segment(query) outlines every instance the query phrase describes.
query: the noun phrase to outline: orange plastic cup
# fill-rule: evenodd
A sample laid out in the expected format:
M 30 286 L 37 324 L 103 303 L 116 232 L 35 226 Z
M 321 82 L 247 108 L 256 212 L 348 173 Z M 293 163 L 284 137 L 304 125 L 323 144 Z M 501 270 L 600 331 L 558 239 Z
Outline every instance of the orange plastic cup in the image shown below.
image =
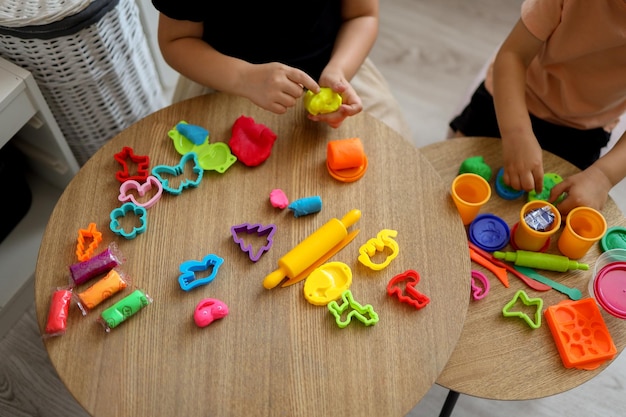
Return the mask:
M 552 236 L 559 230 L 561 222 L 561 217 L 560 213 L 556 207 L 546 201 L 540 200 L 534 200 L 525 204 L 520 211 L 520 220 L 512 237 L 513 243 L 518 249 L 537 252 L 542 250 Z M 528 213 L 534 210 L 542 208 L 548 206 L 554 215 L 554 219 L 550 229 L 543 231 L 535 230 L 527 224 L 525 218 Z
M 561 253 L 571 259 L 579 259 L 583 257 L 593 245 L 603 237 L 607 230 L 607 224 L 605 219 L 599 211 L 589 207 L 577 207 L 567 214 L 565 227 L 558 241 L 558 248 Z
M 489 199 L 491 195 L 491 188 L 488 182 L 479 175 L 471 173 L 466 173 L 458 175 L 453 181 L 451 188 L 451 194 L 454 202 L 458 210 L 464 225 L 469 225 L 479 213 L 480 209 Z

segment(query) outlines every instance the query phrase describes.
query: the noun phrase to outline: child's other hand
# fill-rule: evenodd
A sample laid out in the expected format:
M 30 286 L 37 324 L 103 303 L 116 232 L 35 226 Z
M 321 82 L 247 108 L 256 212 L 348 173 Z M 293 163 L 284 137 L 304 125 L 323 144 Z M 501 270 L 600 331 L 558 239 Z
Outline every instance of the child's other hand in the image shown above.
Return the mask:
M 567 215 L 572 209 L 582 206 L 590 207 L 600 211 L 604 206 L 608 198 L 608 193 L 612 186 L 609 180 L 601 170 L 591 166 L 585 170 L 569 177 L 557 184 L 552 188 L 549 201 L 554 202 L 563 193 L 567 194 L 565 199 L 556 206 L 563 216 Z
M 320 85 L 329 87 L 335 92 L 339 93 L 342 98 L 342 103 L 340 107 L 337 111 L 330 113 L 314 115 L 308 115 L 308 118 L 313 121 L 326 123 L 333 128 L 338 128 L 347 117 L 355 115 L 361 112 L 363 108 L 363 105 L 360 98 L 349 82 L 344 77 L 337 77 L 335 81 L 331 80 L 331 76 L 326 76 L 322 75 L 322 79 L 320 81 Z
M 528 137 L 519 136 L 513 137 L 503 138 L 502 142 L 503 150 L 504 172 L 503 178 L 505 183 L 516 190 L 530 191 L 534 190 L 538 193 L 541 193 L 543 188 L 543 173 L 542 151 L 540 146 L 534 136 Z
M 314 92 L 319 92 L 319 85 L 306 73 L 298 69 L 276 62 L 264 64 L 251 65 L 249 71 L 242 75 L 242 81 L 241 94 L 249 99 L 255 104 L 264 109 L 277 114 L 284 114 L 289 108 L 294 106 L 304 93 L 304 88 L 308 89 Z

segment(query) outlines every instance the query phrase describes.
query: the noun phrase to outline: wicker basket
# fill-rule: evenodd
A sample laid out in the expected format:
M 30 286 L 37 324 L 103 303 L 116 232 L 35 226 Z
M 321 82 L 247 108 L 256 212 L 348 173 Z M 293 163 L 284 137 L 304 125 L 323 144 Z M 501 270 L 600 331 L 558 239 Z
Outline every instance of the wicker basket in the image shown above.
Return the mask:
M 0 55 L 32 73 L 78 162 L 83 164 L 107 141 L 124 129 L 145 116 L 163 107 L 166 103 L 164 92 L 140 21 L 139 11 L 134 0 L 119 0 L 116 6 L 107 11 L 98 21 L 72 34 L 44 39 L 15 36 L 0 32 Z

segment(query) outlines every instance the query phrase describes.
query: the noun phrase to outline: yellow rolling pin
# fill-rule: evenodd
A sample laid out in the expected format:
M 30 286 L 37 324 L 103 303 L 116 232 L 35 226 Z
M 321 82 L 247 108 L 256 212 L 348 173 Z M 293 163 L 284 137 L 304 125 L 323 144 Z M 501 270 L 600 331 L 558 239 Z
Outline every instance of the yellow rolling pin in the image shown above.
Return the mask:
M 354 235 L 349 236 L 347 229 L 358 221 L 361 216 L 361 210 L 353 209 L 344 216 L 341 220 L 334 218 L 330 220 L 279 259 L 278 264 L 278 269 L 266 276 L 263 282 L 263 286 L 267 289 L 271 289 L 275 287 L 287 276 L 292 281 L 321 259 L 327 259 L 329 253 L 335 253 L 344 246 L 351 241 Z

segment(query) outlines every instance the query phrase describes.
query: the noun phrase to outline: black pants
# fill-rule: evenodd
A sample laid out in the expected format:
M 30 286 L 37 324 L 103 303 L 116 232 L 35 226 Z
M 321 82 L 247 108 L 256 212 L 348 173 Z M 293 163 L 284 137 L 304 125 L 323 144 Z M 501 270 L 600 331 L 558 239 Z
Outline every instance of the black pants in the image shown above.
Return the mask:
M 542 149 L 550 152 L 570 162 L 582 170 L 588 167 L 600 157 L 601 149 L 606 146 L 610 138 L 610 133 L 601 128 L 583 130 L 554 124 L 538 118 L 530 114 L 533 131 Z M 496 116 L 493 98 L 482 83 L 473 94 L 470 102 L 462 112 L 449 123 L 451 129 L 462 133 L 466 136 L 481 136 L 501 138 Z

